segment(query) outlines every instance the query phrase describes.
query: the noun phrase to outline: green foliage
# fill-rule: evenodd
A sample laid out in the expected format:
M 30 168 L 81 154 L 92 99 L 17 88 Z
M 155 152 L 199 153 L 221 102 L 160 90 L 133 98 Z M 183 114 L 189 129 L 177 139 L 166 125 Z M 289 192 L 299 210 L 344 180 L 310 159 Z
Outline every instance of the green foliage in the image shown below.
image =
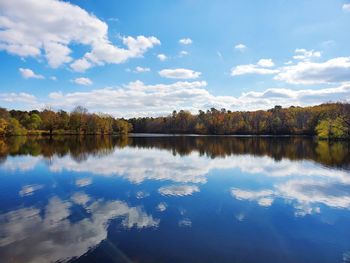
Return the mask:
M 23 128 L 19 121 L 14 118 L 10 118 L 8 122 L 8 124 L 6 128 L 5 133 L 7 135 L 26 135 L 27 132 L 25 128 Z
M 26 127 L 31 130 L 35 130 L 39 128 L 41 126 L 42 122 L 41 117 L 37 114 L 33 113 L 35 114 L 31 114 L 27 123 L 26 122 Z
M 343 139 L 349 137 L 349 136 L 348 132 L 349 128 L 347 124 L 344 120 L 344 116 L 340 116 L 333 120 L 329 118 L 321 120 L 318 124 L 315 129 L 317 133 L 317 136 L 321 139 Z

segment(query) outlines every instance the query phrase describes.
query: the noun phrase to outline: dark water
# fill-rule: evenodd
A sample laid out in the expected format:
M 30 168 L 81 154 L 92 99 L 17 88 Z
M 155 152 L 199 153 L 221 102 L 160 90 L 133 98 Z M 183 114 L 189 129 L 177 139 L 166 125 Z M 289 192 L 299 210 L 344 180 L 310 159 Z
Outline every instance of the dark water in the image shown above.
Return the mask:
M 310 138 L 202 137 L 148 137 L 126 138 L 80 138 L 76 137 L 49 139 L 12 138 L 0 141 L 0 262 L 42 263 L 50 262 L 237 262 L 350 262 L 350 145 L 343 142 L 318 142 Z

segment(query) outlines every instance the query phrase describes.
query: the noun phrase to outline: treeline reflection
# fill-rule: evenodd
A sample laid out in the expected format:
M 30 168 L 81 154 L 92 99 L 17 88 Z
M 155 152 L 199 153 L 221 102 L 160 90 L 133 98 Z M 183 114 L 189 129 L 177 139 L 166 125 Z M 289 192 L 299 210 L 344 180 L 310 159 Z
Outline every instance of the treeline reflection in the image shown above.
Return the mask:
M 97 157 L 107 155 L 114 151 L 125 147 L 140 148 L 152 148 L 170 151 L 175 155 L 187 155 L 197 152 L 201 156 L 205 155 L 214 158 L 222 158 L 233 155 L 240 155 L 249 154 L 255 156 L 268 156 L 277 161 L 286 158 L 293 160 L 312 160 L 327 166 L 346 169 L 350 169 L 350 143 L 345 141 L 319 141 L 309 137 L 243 137 L 221 136 L 194 136 L 128 137 L 92 136 L 80 137 L 82 136 L 70 136 L 68 137 L 60 137 L 50 138 L 42 137 L 38 138 L 30 137 L 12 137 L 4 139 L 0 139 L 0 157 L 2 162 L 6 160 L 7 156 L 29 155 L 50 158 L 55 155 L 61 157 L 69 154 L 75 161 L 80 162 L 86 160 L 89 155 Z

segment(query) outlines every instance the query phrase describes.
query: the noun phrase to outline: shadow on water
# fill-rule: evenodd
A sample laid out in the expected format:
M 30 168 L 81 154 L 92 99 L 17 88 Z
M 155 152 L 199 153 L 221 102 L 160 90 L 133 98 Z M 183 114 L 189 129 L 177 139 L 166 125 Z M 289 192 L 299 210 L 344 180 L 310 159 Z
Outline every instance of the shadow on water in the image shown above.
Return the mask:
M 327 141 L 319 141 L 309 137 L 242 137 L 220 136 L 192 136 L 130 137 L 88 136 L 84 137 L 74 136 L 56 137 L 52 138 L 44 137 L 37 138 L 33 137 L 12 137 L 4 139 L 0 139 L 0 162 L 5 162 L 7 155 L 14 156 L 23 155 L 42 156 L 46 158 L 50 158 L 55 155 L 59 157 L 70 155 L 76 162 L 81 162 L 87 159 L 89 155 L 96 156 L 102 156 L 107 155 L 120 148 L 128 147 L 152 149 L 152 148 L 170 151 L 175 155 L 185 156 L 193 153 L 197 153 L 201 156 L 205 155 L 211 158 L 222 158 L 234 155 L 240 155 L 267 156 L 277 161 L 286 158 L 290 160 L 311 160 L 326 166 L 346 169 L 350 169 L 350 143 L 342 141 L 329 142 Z

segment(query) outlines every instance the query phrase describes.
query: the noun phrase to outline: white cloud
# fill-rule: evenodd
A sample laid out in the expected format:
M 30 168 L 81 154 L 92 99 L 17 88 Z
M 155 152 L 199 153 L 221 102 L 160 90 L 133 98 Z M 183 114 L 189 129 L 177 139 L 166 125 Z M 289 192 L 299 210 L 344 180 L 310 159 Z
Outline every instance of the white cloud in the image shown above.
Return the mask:
M 81 78 L 77 78 L 73 80 L 73 82 L 79 85 L 86 85 L 84 86 L 92 85 L 93 83 L 89 78 L 83 77 L 79 77 Z
M 279 72 L 277 69 L 274 69 L 264 68 L 259 65 L 252 64 L 248 64 L 246 65 L 239 65 L 231 69 L 231 75 L 234 76 L 250 74 L 254 74 L 265 75 L 275 74 Z
M 257 74 L 262 75 L 275 74 L 279 72 L 279 70 L 277 69 L 269 69 L 274 66 L 274 62 L 270 59 L 261 59 L 256 63 L 258 64 L 253 64 L 239 65 L 231 69 L 231 75 L 234 76 L 249 74 Z
M 187 51 L 183 50 L 179 52 L 179 57 L 183 57 L 189 55 L 189 53 Z
M 23 57 L 29 56 L 39 58 L 44 56 L 51 67 L 56 68 L 65 63 L 69 63 L 74 60 L 71 55 L 72 51 L 70 47 L 72 43 L 85 45 L 91 49 L 81 58 L 73 62 L 71 66 L 73 70 L 83 71 L 92 66 L 97 65 L 102 65 L 108 63 L 122 63 L 131 58 L 137 57 L 141 57 L 148 49 L 160 44 L 160 41 L 154 37 L 139 36 L 135 38 L 131 37 L 123 37 L 122 41 L 126 48 L 121 48 L 111 43 L 108 37 L 108 28 L 107 24 L 78 6 L 68 2 L 53 0 L 45 0 L 41 1 L 31 0 L 3 1 L 0 1 L 0 50 L 4 50 L 9 53 Z
M 263 67 L 267 67 L 267 68 L 275 66 L 274 65 L 274 61 L 273 63 L 272 59 L 260 59 L 257 64 L 259 66 Z
M 184 45 L 188 45 L 192 44 L 192 40 L 189 38 L 182 38 L 184 39 L 180 39 L 179 42 L 179 43 Z
M 158 192 L 163 195 L 168 196 L 183 196 L 192 195 L 192 194 L 200 191 L 198 186 L 194 185 L 173 185 L 169 186 L 166 186 L 159 188 Z
M 57 81 L 57 77 L 55 76 L 51 76 L 50 79 L 54 81 Z
M 234 47 L 235 49 L 242 52 L 243 51 L 247 49 L 247 46 L 241 43 L 240 44 L 236 44 Z
M 276 105 L 280 105 L 284 107 L 315 105 L 330 101 L 335 101 L 350 102 L 350 83 L 345 83 L 335 87 L 316 89 L 302 89 L 298 90 L 283 88 L 271 88 L 258 92 L 251 91 L 242 93 L 240 96 L 215 96 L 206 89 L 207 83 L 204 81 L 180 81 L 168 84 L 162 84 L 148 85 L 140 81 L 135 81 L 120 87 L 110 87 L 80 92 L 71 92 L 67 93 L 59 92 L 51 92 L 48 97 L 39 101 L 35 96 L 27 93 L 0 93 L 0 101 L 3 106 L 9 108 L 17 107 L 23 109 L 40 109 L 45 106 L 49 106 L 55 109 L 71 110 L 78 105 L 83 105 L 88 108 L 90 112 L 104 112 L 119 117 L 152 116 L 166 116 L 174 110 L 184 109 L 196 114 L 200 109 L 219 108 L 224 108 L 232 110 L 253 110 L 268 109 L 272 108 Z
M 34 73 L 31 69 L 25 68 L 19 68 L 19 71 L 23 78 L 27 78 L 25 79 L 31 78 L 40 79 L 44 79 L 44 76 Z
M 284 67 L 280 68 L 280 73 L 274 78 L 277 80 L 284 81 L 288 83 L 295 84 L 315 84 L 332 83 L 336 83 L 350 81 L 350 57 L 337 57 L 324 62 L 319 63 L 306 61 L 299 62 L 298 64 Z
M 0 101 L 5 102 L 3 103 L 8 103 L 9 105 L 13 105 L 13 103 L 16 103 L 27 104 L 27 106 L 38 105 L 38 103 L 37 99 L 34 95 L 23 92 L 17 93 L 12 92 L 14 93 L 0 93 Z
M 312 50 L 300 49 L 296 49 L 295 51 L 295 55 L 293 57 L 294 59 L 299 60 L 308 61 L 313 58 L 317 58 L 321 57 L 321 52 Z
M 79 59 L 78 59 L 74 61 L 74 62 L 70 64 L 70 66 L 74 71 L 79 72 L 83 72 L 90 68 L 92 65 L 87 59 L 83 58 Z
M 150 68 L 137 66 L 135 69 L 135 72 L 139 73 L 150 72 Z
M 350 12 L 350 4 L 343 4 L 342 9 L 345 11 Z
M 248 74 L 273 75 L 275 80 L 283 81 L 290 84 L 301 84 L 305 85 L 337 83 L 344 83 L 350 81 L 350 57 L 337 57 L 324 62 L 311 62 L 310 59 L 312 58 L 321 56 L 320 52 L 310 51 L 303 49 L 298 49 L 295 51 L 299 54 L 293 57 L 301 61 L 294 65 L 292 61 L 286 62 L 284 67 L 272 68 L 275 65 L 271 59 L 261 59 L 255 64 L 238 65 L 231 69 L 231 75 L 236 76 Z
M 57 92 L 53 92 L 49 94 L 50 101 L 46 102 L 54 108 L 63 108 L 71 110 L 77 105 L 85 105 L 91 111 L 101 111 L 112 114 L 118 113 L 121 116 L 132 116 L 141 114 L 148 115 L 152 115 L 167 114 L 174 109 L 181 108 L 185 109 L 196 110 L 200 107 L 207 108 L 207 104 L 219 106 L 224 106 L 223 102 L 230 101 L 229 96 L 227 99 L 213 96 L 208 91 L 202 88 L 207 85 L 205 81 L 183 82 L 179 81 L 171 84 L 145 85 L 142 81 L 134 81 L 120 88 L 112 88 L 96 89 L 91 91 L 66 93 Z
M 164 54 L 158 54 L 157 57 L 160 61 L 164 61 L 168 59 L 166 55 Z
M 189 69 L 179 68 L 175 69 L 164 69 L 160 71 L 159 70 L 159 75 L 162 77 L 174 79 L 195 79 L 200 77 L 201 73 L 202 72 L 197 72 Z

